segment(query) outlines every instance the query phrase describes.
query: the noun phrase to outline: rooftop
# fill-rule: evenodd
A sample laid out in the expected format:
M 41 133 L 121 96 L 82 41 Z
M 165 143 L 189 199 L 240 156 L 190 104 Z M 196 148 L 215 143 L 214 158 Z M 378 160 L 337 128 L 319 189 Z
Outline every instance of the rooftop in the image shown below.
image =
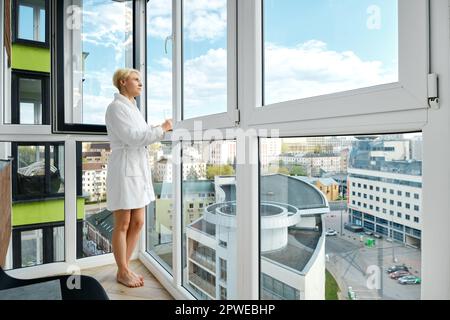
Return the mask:
M 290 228 L 288 232 L 288 245 L 282 249 L 270 252 L 262 253 L 262 256 L 269 259 L 300 272 L 302 272 L 314 253 L 322 233 L 321 230 L 317 231 L 307 230 L 301 230 L 293 228 Z

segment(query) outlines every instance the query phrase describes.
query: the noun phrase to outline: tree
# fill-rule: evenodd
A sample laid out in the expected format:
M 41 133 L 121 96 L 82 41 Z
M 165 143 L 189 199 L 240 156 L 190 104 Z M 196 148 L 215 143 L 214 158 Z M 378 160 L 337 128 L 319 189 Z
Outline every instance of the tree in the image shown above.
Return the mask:
M 212 166 L 208 166 L 206 175 L 208 180 L 213 180 L 215 176 L 221 176 L 219 175 L 227 176 L 231 176 L 235 175 L 235 171 L 231 165 L 214 165 Z
M 294 165 L 291 169 L 289 173 L 292 176 L 307 176 L 307 173 L 303 166 L 298 165 Z

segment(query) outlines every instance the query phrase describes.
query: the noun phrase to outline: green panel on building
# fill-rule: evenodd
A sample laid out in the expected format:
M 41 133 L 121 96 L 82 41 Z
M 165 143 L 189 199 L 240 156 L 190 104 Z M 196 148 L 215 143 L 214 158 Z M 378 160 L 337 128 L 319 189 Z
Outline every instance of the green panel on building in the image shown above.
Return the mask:
M 12 221 L 13 227 L 48 223 L 64 221 L 65 217 L 64 210 L 64 199 L 56 199 L 54 200 L 37 201 L 14 203 L 12 207 Z M 85 199 L 81 197 L 77 199 L 77 219 L 84 219 L 85 205 Z
M 14 44 L 12 47 L 12 68 L 15 69 L 50 73 L 51 69 L 51 61 L 50 50 L 46 48 L 42 48 L 29 46 L 20 44 Z

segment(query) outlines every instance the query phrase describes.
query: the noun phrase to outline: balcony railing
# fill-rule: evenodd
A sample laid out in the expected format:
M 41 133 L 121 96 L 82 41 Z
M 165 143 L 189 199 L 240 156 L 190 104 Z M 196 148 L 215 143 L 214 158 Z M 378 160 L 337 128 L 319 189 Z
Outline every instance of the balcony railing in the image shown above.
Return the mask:
M 214 285 L 207 281 L 202 278 L 194 273 L 190 273 L 189 276 L 189 281 L 196 285 L 196 286 L 200 288 L 213 298 L 215 298 L 215 285 Z
M 209 269 L 211 272 L 215 273 L 216 264 L 215 260 L 209 259 L 208 257 L 197 252 L 193 252 L 190 257 L 190 258 L 204 267 Z

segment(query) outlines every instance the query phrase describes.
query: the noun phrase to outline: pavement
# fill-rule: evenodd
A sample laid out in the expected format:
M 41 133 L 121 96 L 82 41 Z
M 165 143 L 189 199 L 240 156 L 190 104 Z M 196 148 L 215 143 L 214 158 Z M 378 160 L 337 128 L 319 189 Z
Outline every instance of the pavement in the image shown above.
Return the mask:
M 420 285 L 401 285 L 395 280 L 390 279 L 386 272 L 387 268 L 394 264 L 406 264 L 409 268 L 411 273 L 420 277 L 421 272 L 421 253 L 419 249 L 408 247 L 398 242 L 389 242 L 384 239 L 375 239 L 377 244 L 372 248 L 365 247 L 364 242 L 368 236 L 364 235 L 362 243 L 359 234 L 343 229 L 343 223 L 348 222 L 348 214 L 344 211 L 342 215 L 342 235 L 341 231 L 341 211 L 333 211 L 325 216 L 325 228 L 333 228 L 338 232 L 338 236 L 327 236 L 325 248 L 327 259 L 326 266 L 335 278 L 342 291 L 339 298 L 347 298 L 348 286 L 352 287 L 357 299 L 362 300 L 380 299 L 385 300 L 415 300 L 420 299 Z

